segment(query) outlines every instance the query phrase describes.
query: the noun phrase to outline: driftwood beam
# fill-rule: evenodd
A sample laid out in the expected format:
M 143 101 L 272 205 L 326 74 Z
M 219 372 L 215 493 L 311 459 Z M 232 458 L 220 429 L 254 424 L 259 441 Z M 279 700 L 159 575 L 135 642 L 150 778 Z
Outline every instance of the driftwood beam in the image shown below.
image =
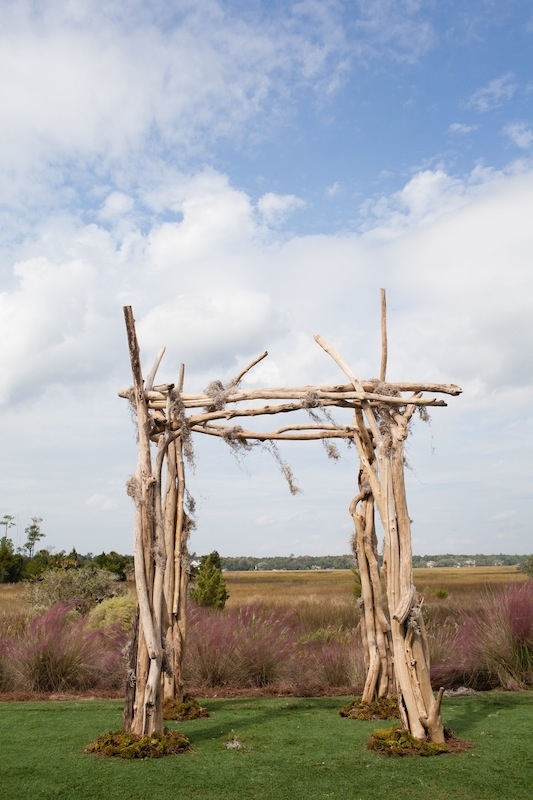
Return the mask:
M 358 392 L 348 391 L 342 394 L 317 394 L 316 403 L 312 405 L 306 404 L 306 398 L 296 396 L 295 401 L 291 406 L 291 410 L 304 410 L 326 406 L 331 406 L 351 408 L 360 407 L 363 401 L 375 405 L 381 405 L 385 404 L 398 407 L 403 407 L 410 403 L 419 406 L 439 406 L 444 407 L 448 404 L 443 400 L 433 397 L 404 397 L 392 395 L 365 393 L 364 400 L 360 397 Z M 290 398 L 271 397 L 267 391 L 259 395 L 255 392 L 236 398 L 230 394 L 226 399 L 226 403 L 236 403 L 261 399 L 265 400 L 276 399 L 282 400 Z M 166 407 L 166 394 L 155 394 L 151 392 L 144 392 L 150 408 L 158 409 Z M 187 408 L 206 408 L 206 413 L 210 413 L 213 408 L 213 402 L 197 402 L 191 403 L 187 401 L 187 396 L 183 395 L 183 405 Z M 123 390 L 120 396 L 128 397 L 131 390 Z M 278 406 L 280 412 L 284 410 L 283 405 Z
M 278 387 L 265 387 L 260 389 L 238 390 L 228 393 L 228 402 L 238 402 L 250 399 L 301 399 L 311 396 L 343 396 L 350 393 L 355 396 L 353 384 L 341 385 L 323 385 L 294 387 L 290 388 Z M 447 384 L 416 382 L 387 382 L 383 384 L 392 392 L 406 392 L 415 393 L 420 392 L 439 393 L 456 396 L 462 393 L 462 388 L 454 384 Z M 212 398 L 203 393 L 183 393 L 184 404 L 192 407 L 212 404 Z M 173 387 L 172 383 L 153 387 L 153 392 L 147 392 L 148 399 L 159 399 L 162 393 Z M 370 381 L 366 380 L 358 381 L 366 393 L 373 393 L 381 382 L 376 379 Z M 118 392 L 119 397 L 128 397 L 129 388 L 125 388 Z
M 341 429 L 333 428 L 330 430 L 316 429 L 318 430 L 307 429 L 302 426 L 293 426 L 289 428 L 268 432 L 262 432 L 248 431 L 244 430 L 236 432 L 225 426 L 206 426 L 198 425 L 191 428 L 193 432 L 216 436 L 238 444 L 239 441 L 249 440 L 266 441 L 270 439 L 277 440 L 318 440 L 330 438 L 338 438 L 349 439 L 353 437 L 353 432 L 348 429 Z

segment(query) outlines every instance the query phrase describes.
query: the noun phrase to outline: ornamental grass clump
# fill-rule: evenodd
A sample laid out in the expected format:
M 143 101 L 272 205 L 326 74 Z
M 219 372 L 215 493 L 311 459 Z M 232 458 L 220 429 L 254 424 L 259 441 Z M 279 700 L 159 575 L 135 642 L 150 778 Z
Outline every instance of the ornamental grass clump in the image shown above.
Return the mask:
M 185 676 L 188 685 L 212 687 L 218 686 L 251 687 L 262 687 L 273 683 L 283 677 L 283 672 L 298 638 L 292 627 L 293 614 L 256 605 L 250 605 L 242 608 L 217 611 L 198 607 L 189 609 L 189 645 L 187 649 L 185 664 Z
M 297 636 L 295 629 L 295 616 L 290 612 L 279 610 L 268 610 L 259 605 L 250 605 L 239 609 L 236 622 L 236 656 L 242 666 L 244 679 L 247 685 L 257 687 L 268 686 L 280 680 L 284 676 L 285 667 L 294 648 Z
M 42 615 L 30 619 L 25 629 L 0 642 L 1 661 L 3 665 L 0 675 L 3 691 L 61 692 L 70 691 L 82 691 L 95 688 L 110 690 L 122 687 L 124 673 L 123 650 L 128 636 L 117 627 L 97 630 L 87 628 L 85 620 L 77 614 L 72 604 L 56 604 Z
M 533 688 L 533 582 L 529 581 L 520 585 L 512 585 L 498 592 L 486 593 L 481 602 L 476 603 L 475 607 L 462 610 L 446 623 L 434 637 L 430 634 L 430 643 L 433 653 L 431 673 L 433 685 L 452 689 L 463 686 L 479 691 L 497 689 L 520 690 Z
M 470 672 L 468 685 L 477 684 L 471 688 L 500 688 L 508 690 L 518 690 L 531 689 L 533 685 L 533 581 L 520 585 L 512 585 L 502 592 L 489 597 L 484 608 L 477 612 L 467 616 L 458 636 L 458 648 L 463 651 L 467 668 Z

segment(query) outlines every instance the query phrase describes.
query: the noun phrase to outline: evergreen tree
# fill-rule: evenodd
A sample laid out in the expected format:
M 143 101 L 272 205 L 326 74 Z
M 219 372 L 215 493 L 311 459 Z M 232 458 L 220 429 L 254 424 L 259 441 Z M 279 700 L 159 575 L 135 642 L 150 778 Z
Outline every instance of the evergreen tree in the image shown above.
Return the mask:
M 6 536 L 0 537 L 0 583 L 14 583 L 21 580 L 24 563 L 23 557 L 19 554 L 15 553 L 12 540 Z
M 220 609 L 224 608 L 228 595 L 226 584 L 222 575 L 220 556 L 216 550 L 208 555 L 202 557 L 196 580 L 196 586 L 191 592 L 191 597 L 198 605 L 212 607 Z
M 29 558 L 33 558 L 36 544 L 39 540 L 45 537 L 45 535 L 40 528 L 40 524 L 43 518 L 33 517 L 30 525 L 25 528 L 25 532 L 27 539 L 23 548 L 26 552 Z

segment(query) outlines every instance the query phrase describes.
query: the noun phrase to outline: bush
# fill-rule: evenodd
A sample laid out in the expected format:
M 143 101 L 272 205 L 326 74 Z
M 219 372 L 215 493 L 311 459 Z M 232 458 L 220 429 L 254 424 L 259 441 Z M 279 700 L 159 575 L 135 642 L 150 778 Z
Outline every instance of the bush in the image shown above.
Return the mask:
M 191 591 L 191 596 L 198 606 L 211 607 L 220 609 L 224 608 L 226 602 L 229 596 L 225 582 L 222 575 L 220 557 L 217 551 L 213 551 L 210 555 L 202 557 L 196 581 L 196 586 Z
M 520 567 L 521 571 L 526 574 L 529 578 L 533 579 L 533 555 L 529 555 L 531 556 L 526 557 L 522 563 Z
M 80 569 L 48 569 L 43 572 L 39 580 L 26 584 L 25 599 L 35 611 L 41 612 L 59 603 L 73 603 L 78 611 L 85 613 L 106 598 L 125 594 L 128 590 L 124 583 L 119 582 L 117 576 L 107 570 L 84 567 Z
M 129 633 L 131 631 L 133 618 L 137 604 L 135 597 L 129 594 L 125 594 L 104 599 L 89 612 L 87 621 L 89 626 L 99 628 L 118 624 L 122 630 Z

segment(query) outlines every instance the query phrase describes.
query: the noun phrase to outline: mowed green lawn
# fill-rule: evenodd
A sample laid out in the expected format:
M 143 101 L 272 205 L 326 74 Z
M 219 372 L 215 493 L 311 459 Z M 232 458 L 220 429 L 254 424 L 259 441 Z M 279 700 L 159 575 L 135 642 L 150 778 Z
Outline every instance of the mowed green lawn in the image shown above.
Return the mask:
M 472 740 L 473 748 L 460 754 L 423 758 L 390 759 L 365 749 L 370 731 L 387 723 L 365 723 L 341 718 L 337 712 L 348 698 L 287 698 L 213 699 L 202 701 L 212 714 L 209 718 L 175 725 L 190 738 L 193 752 L 154 760 L 123 761 L 84 754 L 84 747 L 103 731 L 120 729 L 122 705 L 116 701 L 55 701 L 0 704 L 0 796 L 6 800 L 149 800 L 281 800 L 297 798 L 308 800 L 429 800 L 530 800 L 533 780 L 533 747 L 531 737 L 533 692 L 516 693 L 493 693 L 445 699 L 443 710 L 445 721 L 458 736 Z M 227 749 L 229 740 L 239 741 L 241 748 Z

